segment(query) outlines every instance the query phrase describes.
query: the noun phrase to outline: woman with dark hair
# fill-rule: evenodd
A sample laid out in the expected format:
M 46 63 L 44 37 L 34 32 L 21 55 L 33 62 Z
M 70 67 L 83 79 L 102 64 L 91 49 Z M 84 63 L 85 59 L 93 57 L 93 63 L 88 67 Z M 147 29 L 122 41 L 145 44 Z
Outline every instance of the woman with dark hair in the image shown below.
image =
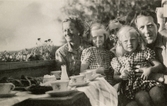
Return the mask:
M 82 50 L 86 48 L 91 46 L 90 44 L 85 41 L 84 41 L 82 36 L 84 31 L 84 26 L 82 22 L 82 21 L 77 18 L 73 17 L 68 17 L 70 18 L 65 19 L 62 24 L 62 28 L 64 36 L 65 39 L 67 43 L 62 46 L 56 51 L 55 55 L 56 61 L 56 65 L 58 69 L 59 69 L 61 65 L 66 65 L 68 76 L 76 75 L 80 73 L 80 61 Z

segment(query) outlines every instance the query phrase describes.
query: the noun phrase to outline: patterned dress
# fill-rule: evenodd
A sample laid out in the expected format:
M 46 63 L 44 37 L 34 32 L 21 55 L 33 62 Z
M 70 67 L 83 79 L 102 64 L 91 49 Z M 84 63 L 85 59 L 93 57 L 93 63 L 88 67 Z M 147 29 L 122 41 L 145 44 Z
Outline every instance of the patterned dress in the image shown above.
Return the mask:
M 81 39 L 81 43 L 79 47 L 78 48 L 74 50 L 71 46 L 71 45 L 67 43 L 62 46 L 56 51 L 55 55 L 56 57 L 55 56 L 56 62 L 56 68 L 60 69 L 60 67 L 63 63 L 64 66 L 64 63 L 67 67 L 67 72 L 68 76 L 77 75 L 80 73 L 81 58 L 81 54 L 84 49 L 90 47 L 91 45 L 85 41 Z
M 130 75 L 127 81 L 123 81 L 121 84 L 121 86 L 123 93 L 129 99 L 134 99 L 134 97 L 135 93 L 141 90 L 145 90 L 148 91 L 153 87 L 157 85 L 161 85 L 160 83 L 154 80 L 145 80 L 141 79 L 141 77 L 136 74 L 135 71 L 136 67 L 148 67 L 152 65 L 153 64 L 149 61 L 152 59 L 155 59 L 155 52 L 148 48 L 144 49 L 146 50 L 138 51 L 133 52 L 135 53 L 127 54 L 129 53 L 122 55 L 124 56 L 113 58 L 111 64 L 114 70 L 114 73 L 122 75 L 121 74 L 125 69 L 129 71 L 130 73 Z
M 111 84 L 112 84 L 113 76 L 113 70 L 111 69 L 111 65 L 110 63 L 112 59 L 114 56 L 114 55 L 111 51 L 103 49 L 98 49 L 97 47 L 93 46 L 94 47 L 90 47 L 83 50 L 81 57 L 81 62 L 86 63 L 90 64 L 89 65 L 89 67 L 87 68 L 91 69 L 95 69 L 100 67 L 104 67 L 106 70 L 105 69 L 106 77 L 107 81 Z

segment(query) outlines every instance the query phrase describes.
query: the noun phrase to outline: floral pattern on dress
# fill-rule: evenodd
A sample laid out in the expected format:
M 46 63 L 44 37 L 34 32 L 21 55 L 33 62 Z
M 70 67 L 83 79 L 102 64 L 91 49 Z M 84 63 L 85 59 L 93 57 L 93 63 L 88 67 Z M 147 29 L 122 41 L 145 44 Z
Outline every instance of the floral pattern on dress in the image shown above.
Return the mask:
M 114 55 L 111 51 L 102 49 L 102 50 L 99 49 L 95 47 L 89 47 L 91 48 L 84 49 L 81 57 L 81 61 L 84 62 L 88 63 L 89 65 L 89 69 L 95 69 L 99 67 L 100 66 L 105 68 L 109 68 L 111 66 L 110 63 L 112 59 L 114 56 Z
M 126 97 L 130 99 L 134 99 L 134 94 L 140 90 L 146 90 L 148 91 L 153 87 L 157 85 L 160 85 L 160 83 L 154 80 L 144 80 L 139 77 L 141 76 L 137 76 L 135 73 L 135 68 L 136 66 L 143 67 L 148 67 L 152 65 L 150 62 L 150 60 L 155 59 L 155 52 L 152 50 L 148 48 L 144 49 L 146 50 L 138 51 L 133 52 L 135 53 L 127 53 L 122 56 L 113 58 L 111 62 L 111 66 L 113 67 L 114 71 L 114 73 L 119 74 L 120 74 L 126 69 L 130 72 L 130 75 L 127 81 L 123 81 L 122 84 L 122 90 Z M 123 69 L 125 69 L 124 70 L 120 70 Z
M 104 73 L 106 74 L 106 79 L 112 86 L 113 80 L 113 68 L 112 70 L 111 65 L 110 63 L 112 59 L 114 56 L 114 55 L 111 51 L 102 49 L 103 50 L 101 50 L 96 47 L 89 47 L 91 48 L 87 48 L 83 50 L 81 58 L 81 62 L 88 63 L 89 65 L 89 69 L 95 69 L 100 67 L 104 67 L 105 69 Z

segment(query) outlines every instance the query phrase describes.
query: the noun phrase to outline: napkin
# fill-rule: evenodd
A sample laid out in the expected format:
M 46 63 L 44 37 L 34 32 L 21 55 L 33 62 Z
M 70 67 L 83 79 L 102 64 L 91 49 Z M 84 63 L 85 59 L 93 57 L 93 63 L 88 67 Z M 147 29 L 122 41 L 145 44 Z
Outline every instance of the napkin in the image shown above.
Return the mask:
M 98 78 L 95 80 L 90 82 L 89 85 L 90 86 L 81 87 L 77 88 L 77 90 L 82 91 L 84 92 L 89 99 L 92 106 L 117 106 L 118 104 L 118 98 L 116 89 L 111 86 L 104 78 Z
M 117 106 L 118 104 L 118 95 L 116 89 L 112 86 L 103 78 L 100 78 L 96 80 L 100 81 L 99 82 L 99 102 L 100 106 Z

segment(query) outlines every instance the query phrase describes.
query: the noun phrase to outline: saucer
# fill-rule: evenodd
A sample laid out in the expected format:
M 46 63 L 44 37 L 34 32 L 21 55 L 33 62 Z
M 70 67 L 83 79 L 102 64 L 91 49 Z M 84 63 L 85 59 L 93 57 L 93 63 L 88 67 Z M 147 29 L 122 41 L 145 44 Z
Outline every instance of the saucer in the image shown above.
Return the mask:
M 11 97 L 15 96 L 17 92 L 13 91 L 9 92 L 11 93 L 4 94 L 0 94 L 0 96 L 1 98 L 6 97 Z
M 65 91 L 47 91 L 46 94 L 48 94 L 52 97 L 61 97 L 66 96 L 76 91 L 74 90 L 69 90 Z
M 86 81 L 82 83 L 76 83 L 74 84 L 72 83 L 68 86 L 75 87 L 73 86 L 79 87 L 88 85 L 88 83 L 90 82 Z

